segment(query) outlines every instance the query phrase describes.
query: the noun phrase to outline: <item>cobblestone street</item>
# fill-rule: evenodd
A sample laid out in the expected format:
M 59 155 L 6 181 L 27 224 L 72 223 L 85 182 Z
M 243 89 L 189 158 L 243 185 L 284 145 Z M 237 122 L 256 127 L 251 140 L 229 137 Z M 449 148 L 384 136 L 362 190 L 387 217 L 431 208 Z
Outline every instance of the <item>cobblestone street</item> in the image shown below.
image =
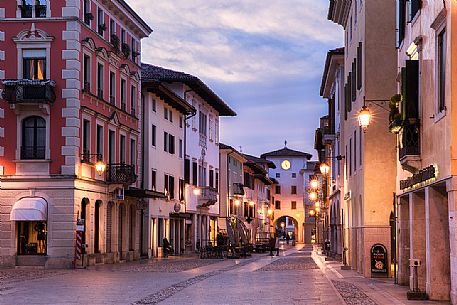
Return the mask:
M 279 257 L 271 257 L 267 254 L 253 254 L 250 258 L 239 260 L 201 260 L 197 257 L 173 257 L 166 259 L 145 261 L 118 265 L 102 265 L 88 269 L 48 271 L 40 270 L 9 269 L 0 271 L 0 304 L 168 304 L 308 304 L 313 305 L 334 304 L 360 305 L 407 304 L 398 299 L 384 297 L 385 302 L 378 302 L 384 298 L 376 293 L 359 278 L 354 281 L 351 277 L 348 281 L 338 272 L 329 265 L 325 266 L 309 246 L 303 251 L 299 251 L 303 246 L 282 249 Z

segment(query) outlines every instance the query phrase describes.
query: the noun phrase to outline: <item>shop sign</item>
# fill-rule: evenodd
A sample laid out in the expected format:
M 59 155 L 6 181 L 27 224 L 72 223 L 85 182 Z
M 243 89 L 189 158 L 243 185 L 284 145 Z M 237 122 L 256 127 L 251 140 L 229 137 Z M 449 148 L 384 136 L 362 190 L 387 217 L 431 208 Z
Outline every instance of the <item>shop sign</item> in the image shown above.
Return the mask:
M 438 170 L 436 166 L 434 165 L 430 165 L 429 167 L 422 169 L 411 177 L 408 178 L 400 181 L 400 189 L 402 190 L 415 188 L 420 186 L 430 181 L 435 179 L 438 175 Z
M 84 226 L 84 219 L 79 219 L 77 220 L 76 231 L 80 232 L 84 232 L 85 231 Z
M 372 246 L 371 251 L 371 271 L 373 275 L 383 275 L 387 276 L 388 272 L 387 265 L 388 267 L 387 260 L 387 250 L 385 246 L 381 244 L 376 244 Z

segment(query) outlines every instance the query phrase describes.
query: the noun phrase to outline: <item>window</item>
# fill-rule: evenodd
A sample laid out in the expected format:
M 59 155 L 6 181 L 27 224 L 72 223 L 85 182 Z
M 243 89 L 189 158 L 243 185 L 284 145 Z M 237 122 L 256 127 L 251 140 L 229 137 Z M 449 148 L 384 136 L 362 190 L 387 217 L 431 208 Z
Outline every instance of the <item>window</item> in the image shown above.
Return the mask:
M 215 122 L 215 143 L 218 144 L 219 142 L 219 123 L 217 119 Z
M 210 141 L 214 141 L 213 132 L 213 120 L 210 116 L 209 121 L 209 139 Z
M 184 176 L 185 183 L 190 184 L 190 161 L 189 159 L 185 159 L 185 163 Z
M 281 202 L 278 200 L 276 200 L 275 203 L 275 209 L 279 209 L 277 210 L 281 209 Z
M 179 139 L 179 158 L 183 158 L 183 140 L 181 139 Z
M 109 102 L 114 105 L 115 105 L 116 87 L 116 81 L 115 72 L 110 71 L 110 82 L 109 80 L 110 88 L 110 93 Z
M 275 176 L 276 178 L 280 178 L 280 173 L 276 173 Z
M 172 135 L 166 132 L 164 132 L 164 151 L 165 151 L 171 154 L 175 154 L 175 137 Z
M 199 114 L 199 133 L 205 136 L 207 135 L 207 115 L 200 111 Z
M 131 114 L 134 116 L 136 116 L 136 88 L 135 86 L 131 86 Z
M 126 159 L 126 142 L 125 144 L 126 137 L 123 135 L 121 135 L 120 138 L 120 163 L 123 164 L 125 163 Z
M 354 172 L 356 172 L 357 168 L 357 133 L 355 129 L 354 131 Z
M 193 164 L 192 171 L 193 181 L 192 181 L 194 186 L 197 186 L 198 184 L 198 167 L 197 162 L 193 162 L 192 166 Z
M 297 186 L 291 186 L 291 194 L 296 195 L 297 193 Z
M 405 37 L 406 27 L 406 1 L 408 0 L 398 0 L 397 5 L 398 5 L 397 10 L 397 26 L 398 38 L 397 47 L 400 47 Z
M 437 73 L 438 77 L 437 78 L 438 86 L 437 90 L 438 92 L 438 112 L 443 112 L 445 109 L 445 81 L 446 73 L 445 75 L 446 65 L 446 29 L 444 29 L 438 34 L 437 41 L 437 46 L 438 58 L 437 62 L 438 66 L 437 69 Z
M 103 155 L 103 147 L 104 143 L 103 138 L 103 126 L 99 125 L 97 125 L 96 130 L 96 153 L 101 156 Z
M 47 0 L 22 0 L 22 3 L 20 7 L 21 11 L 21 17 L 24 18 L 46 18 L 47 16 Z
M 115 163 L 115 152 L 116 154 L 115 145 L 115 131 L 111 130 L 109 130 L 108 141 L 109 150 L 108 163 L 111 164 Z
M 349 174 L 351 177 L 352 173 L 352 139 L 350 139 L 349 142 Z
M 97 31 L 99 35 L 103 36 L 104 32 L 106 28 L 106 26 L 104 22 L 104 14 L 102 9 L 98 8 L 97 13 Z
M 103 88 L 104 88 L 103 69 L 104 68 L 102 64 L 98 63 L 97 66 L 97 97 L 101 99 L 104 99 L 104 95 Z
M 277 194 L 281 194 L 281 186 L 280 185 L 276 185 L 275 189 L 275 193 Z
M 44 119 L 40 117 L 36 116 L 31 116 L 23 120 L 22 133 L 21 159 L 45 159 L 46 137 L 46 123 Z
M 83 2 L 83 6 L 84 22 L 85 24 L 90 26 L 90 21 L 91 23 L 92 16 L 90 12 L 91 11 L 90 6 L 90 0 L 84 0 Z
M 156 101 L 154 98 L 152 101 L 152 108 L 153 112 L 154 112 L 158 111 L 156 109 Z
M 133 139 L 131 139 L 130 142 L 130 164 L 135 167 L 136 165 L 136 141 Z
M 173 113 L 171 109 L 169 109 L 168 113 L 169 111 L 169 121 L 172 122 L 173 122 Z
M 185 183 L 183 179 L 179 179 L 179 200 L 181 201 L 185 201 Z
M 182 128 L 183 128 L 183 118 L 181 115 L 179 118 L 179 127 Z
M 83 75 L 83 90 L 86 92 L 90 92 L 90 82 L 91 76 L 90 78 L 91 72 L 91 59 L 89 55 L 84 54 L 83 63 L 83 70 L 84 68 Z
M 151 172 L 151 188 L 154 192 L 155 191 L 157 186 L 156 183 L 157 175 L 156 170 L 153 169 Z
M 91 138 L 90 129 L 90 121 L 85 119 L 83 121 L 83 132 L 82 130 L 83 136 L 82 142 L 83 146 L 83 154 L 86 155 L 90 154 L 90 136 Z M 87 158 L 88 158 L 88 156 L 84 156 Z
M 46 63 L 46 50 L 42 49 L 32 49 L 30 50 L 24 50 L 22 55 L 23 59 L 23 78 L 33 80 L 43 80 L 47 78 Z
M 153 124 L 152 123 L 152 128 L 151 132 L 152 138 L 151 137 L 152 146 L 154 146 L 155 148 L 156 144 L 156 133 L 157 127 Z
M 121 80 L 121 110 L 126 111 L 126 92 L 126 80 L 122 79 Z
M 297 174 L 296 173 L 292 173 L 292 178 L 296 178 L 297 176 Z
M 126 43 L 126 33 L 124 29 L 121 29 L 121 43 Z
M 359 127 L 359 164 L 361 167 L 362 163 L 362 129 L 363 128 Z
M 214 188 L 214 171 L 215 170 L 211 169 L 209 171 L 209 186 L 212 188 Z
M 164 192 L 168 193 L 170 199 L 174 199 L 175 197 L 175 186 L 174 177 L 166 174 L 163 176 L 165 177 L 164 182 Z
M 167 120 L 168 120 L 168 108 L 164 107 L 164 119 Z
M 421 4 L 422 0 L 410 0 L 409 2 L 408 0 L 409 10 L 409 21 L 411 22 L 415 17 L 418 13 L 421 7 Z
M 110 34 L 111 36 L 116 34 L 116 27 L 114 19 L 110 19 Z
M 297 202 L 296 201 L 292 201 L 291 204 L 291 209 L 295 210 L 297 208 L 296 205 L 297 207 Z
M 362 75 L 363 77 L 362 63 L 363 55 L 362 42 L 359 42 L 359 45 L 357 49 L 357 90 L 360 90 L 362 87 Z
M 348 164 L 348 160 L 349 160 L 348 156 L 348 152 L 347 145 L 345 147 L 345 167 L 344 169 L 346 178 L 347 180 L 348 174 L 347 176 Z
M 217 171 L 215 174 L 215 186 L 216 190 L 219 190 L 219 174 Z

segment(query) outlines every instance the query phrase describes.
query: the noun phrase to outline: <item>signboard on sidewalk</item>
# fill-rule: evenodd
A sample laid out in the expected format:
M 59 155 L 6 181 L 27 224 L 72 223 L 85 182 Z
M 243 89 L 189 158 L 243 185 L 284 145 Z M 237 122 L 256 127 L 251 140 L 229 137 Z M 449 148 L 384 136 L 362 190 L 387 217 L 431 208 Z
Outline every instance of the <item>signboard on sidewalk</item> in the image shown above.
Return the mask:
M 84 226 L 84 219 L 78 219 L 77 222 L 76 227 L 76 231 L 79 232 L 83 232 L 85 231 Z
M 378 277 L 381 276 L 388 276 L 388 271 L 387 250 L 385 246 L 381 244 L 376 244 L 372 246 L 371 251 L 371 268 L 372 276 Z

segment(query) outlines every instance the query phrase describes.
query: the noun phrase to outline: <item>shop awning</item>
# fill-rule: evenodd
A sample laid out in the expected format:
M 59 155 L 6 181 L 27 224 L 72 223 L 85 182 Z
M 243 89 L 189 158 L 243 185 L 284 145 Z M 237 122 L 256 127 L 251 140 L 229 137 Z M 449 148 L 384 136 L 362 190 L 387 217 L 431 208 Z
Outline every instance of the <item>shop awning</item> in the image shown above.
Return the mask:
M 23 198 L 16 202 L 13 206 L 12 210 L 10 214 L 10 220 L 15 221 L 43 221 L 47 220 L 47 202 L 42 198 L 38 198 Z

